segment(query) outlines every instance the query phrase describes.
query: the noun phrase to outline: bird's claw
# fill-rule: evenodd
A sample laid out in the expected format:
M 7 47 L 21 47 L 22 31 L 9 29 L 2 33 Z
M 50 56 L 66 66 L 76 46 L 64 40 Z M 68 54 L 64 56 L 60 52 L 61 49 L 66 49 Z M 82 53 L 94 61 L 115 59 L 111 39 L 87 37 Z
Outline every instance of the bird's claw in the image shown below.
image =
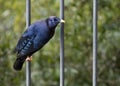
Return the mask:
M 29 57 L 29 55 L 26 59 L 26 61 L 32 61 L 32 56 Z

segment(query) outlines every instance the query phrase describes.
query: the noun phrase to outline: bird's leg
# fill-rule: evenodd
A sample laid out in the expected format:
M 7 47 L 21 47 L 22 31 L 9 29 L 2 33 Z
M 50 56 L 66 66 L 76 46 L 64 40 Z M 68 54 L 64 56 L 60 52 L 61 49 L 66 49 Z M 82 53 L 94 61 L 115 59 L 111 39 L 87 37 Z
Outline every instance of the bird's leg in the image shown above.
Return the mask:
M 26 61 L 32 61 L 32 56 L 27 56 Z

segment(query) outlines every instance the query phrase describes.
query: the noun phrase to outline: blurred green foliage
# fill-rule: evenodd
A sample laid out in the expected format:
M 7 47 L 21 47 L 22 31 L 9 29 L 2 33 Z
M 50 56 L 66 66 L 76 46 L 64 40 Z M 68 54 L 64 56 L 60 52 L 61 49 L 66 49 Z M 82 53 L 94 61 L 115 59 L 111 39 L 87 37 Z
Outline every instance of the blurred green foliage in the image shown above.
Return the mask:
M 65 21 L 66 19 L 65 28 L 65 86 L 92 86 L 92 0 L 65 0 Z M 98 86 L 119 86 L 120 84 L 120 48 L 120 10 L 120 1 L 118 0 L 112 1 L 114 0 L 99 0 L 98 5 L 98 61 Z M 13 50 L 20 36 L 25 29 L 25 0 L 0 0 L 0 56 L 0 86 L 25 86 L 25 63 L 21 72 L 16 72 L 12 67 L 15 60 L 16 56 L 17 55 L 13 54 Z M 32 86 L 59 86 L 59 46 L 59 27 L 58 25 L 54 38 L 43 48 L 38 52 L 33 55 L 32 68 L 31 66 L 32 76 Z M 32 8 L 31 18 L 31 22 L 33 22 L 39 19 L 42 19 L 47 17 L 51 15 L 59 16 L 59 0 L 31 0 Z

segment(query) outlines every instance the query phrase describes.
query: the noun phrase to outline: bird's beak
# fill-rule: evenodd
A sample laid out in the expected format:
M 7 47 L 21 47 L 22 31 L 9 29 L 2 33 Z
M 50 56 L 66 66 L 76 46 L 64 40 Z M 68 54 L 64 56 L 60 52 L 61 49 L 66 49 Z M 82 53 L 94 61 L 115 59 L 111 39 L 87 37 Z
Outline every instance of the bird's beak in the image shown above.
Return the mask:
M 60 21 L 61 23 L 65 23 L 65 22 L 62 18 Z

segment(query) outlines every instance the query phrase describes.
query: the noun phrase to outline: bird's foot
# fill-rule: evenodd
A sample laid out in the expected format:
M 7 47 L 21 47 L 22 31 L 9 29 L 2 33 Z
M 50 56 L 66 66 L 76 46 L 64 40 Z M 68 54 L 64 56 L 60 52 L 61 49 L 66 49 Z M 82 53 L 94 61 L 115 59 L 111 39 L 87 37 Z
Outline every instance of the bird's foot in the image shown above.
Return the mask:
M 32 61 L 32 56 L 29 57 L 29 55 L 26 59 L 26 61 Z

